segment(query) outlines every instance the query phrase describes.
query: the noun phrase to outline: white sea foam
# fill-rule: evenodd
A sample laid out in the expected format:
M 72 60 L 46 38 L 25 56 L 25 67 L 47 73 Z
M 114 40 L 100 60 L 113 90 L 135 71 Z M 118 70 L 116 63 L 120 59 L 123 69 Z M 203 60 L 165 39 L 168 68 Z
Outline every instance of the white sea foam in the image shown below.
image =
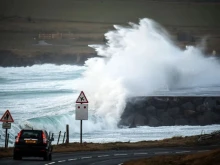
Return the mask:
M 82 77 L 78 83 L 77 89 L 85 91 L 90 101 L 90 107 L 94 110 L 96 115 L 104 117 L 108 128 L 116 127 L 116 125 L 125 106 L 125 101 L 127 97 L 138 96 L 146 96 L 159 94 L 163 93 L 177 95 L 199 95 L 210 94 L 209 88 L 215 87 L 215 91 L 219 92 L 220 76 L 220 66 L 218 62 L 215 58 L 207 58 L 198 47 L 188 46 L 186 50 L 182 50 L 171 41 L 168 33 L 160 25 L 149 19 L 141 19 L 139 24 L 129 23 L 129 27 L 124 27 L 115 25 L 115 30 L 107 32 L 105 35 L 107 42 L 105 45 L 88 45 L 95 49 L 98 55 L 105 57 L 106 58 L 94 58 L 87 61 L 86 64 L 87 68 Z M 211 93 L 217 95 L 213 91 Z

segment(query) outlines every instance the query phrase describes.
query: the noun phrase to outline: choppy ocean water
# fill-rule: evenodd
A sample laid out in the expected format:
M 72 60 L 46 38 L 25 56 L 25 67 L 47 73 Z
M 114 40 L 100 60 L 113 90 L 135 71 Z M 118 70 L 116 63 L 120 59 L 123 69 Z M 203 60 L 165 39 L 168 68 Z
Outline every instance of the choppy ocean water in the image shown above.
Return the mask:
M 14 136 L 18 133 L 21 128 L 28 128 L 45 129 L 49 132 L 55 133 L 55 137 L 57 137 L 59 131 L 62 131 L 62 135 L 65 130 L 66 124 L 69 124 L 70 130 L 70 142 L 79 142 L 80 134 L 80 122 L 75 119 L 75 102 L 80 92 L 81 91 L 73 87 L 78 83 L 77 81 L 82 75 L 86 68 L 85 67 L 65 65 L 59 66 L 47 64 L 45 65 L 37 65 L 30 67 L 8 68 L 0 68 L 1 75 L 0 84 L 0 114 L 2 115 L 7 110 L 9 110 L 14 120 L 12 127 L 9 131 L 10 137 L 10 142 L 14 142 Z M 151 127 L 123 128 L 118 128 L 114 125 L 114 121 L 104 121 L 109 114 L 102 115 L 101 113 L 97 113 L 94 109 L 89 109 L 89 121 L 83 121 L 83 141 L 90 142 L 96 142 L 101 143 L 120 141 L 130 141 L 132 142 L 146 140 L 155 140 L 177 136 L 186 136 L 200 134 L 205 132 L 208 133 L 219 129 L 220 125 L 198 126 L 183 126 L 161 127 Z M 5 130 L 0 128 L 1 141 L 0 139 L 0 146 L 4 146 L 4 140 Z M 9 145 L 13 145 L 13 143 L 9 143 Z M 87 98 L 90 100 L 91 96 Z M 62 137 L 60 141 L 62 143 Z M 116 116 L 116 114 L 111 113 Z

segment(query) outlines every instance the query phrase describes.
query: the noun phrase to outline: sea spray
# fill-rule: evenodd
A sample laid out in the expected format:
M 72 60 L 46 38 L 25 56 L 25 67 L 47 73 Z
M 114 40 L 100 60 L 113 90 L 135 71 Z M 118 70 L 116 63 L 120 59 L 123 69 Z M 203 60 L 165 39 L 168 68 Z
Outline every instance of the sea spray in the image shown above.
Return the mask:
M 152 20 L 146 18 L 140 20 L 139 24 L 129 23 L 129 26 L 124 27 L 122 26 L 114 25 L 115 30 L 107 32 L 105 35 L 107 41 L 106 44 L 100 45 L 88 45 L 95 49 L 98 55 L 105 57 L 103 58 L 95 58 L 87 60 L 85 65 L 87 68 L 78 84 L 77 89 L 85 91 L 90 101 L 89 105 L 97 116 L 101 116 L 105 119 L 107 128 L 116 127 L 119 118 L 124 109 L 126 102 L 126 98 L 136 96 L 152 96 L 159 92 L 171 93 L 183 89 L 187 90 L 209 88 L 216 86 L 220 83 L 220 66 L 218 62 L 215 58 L 206 58 L 199 47 L 188 46 L 185 50 L 180 49 L 170 38 L 169 33 L 161 26 Z M 184 91 L 183 94 L 179 93 L 177 95 L 185 95 Z

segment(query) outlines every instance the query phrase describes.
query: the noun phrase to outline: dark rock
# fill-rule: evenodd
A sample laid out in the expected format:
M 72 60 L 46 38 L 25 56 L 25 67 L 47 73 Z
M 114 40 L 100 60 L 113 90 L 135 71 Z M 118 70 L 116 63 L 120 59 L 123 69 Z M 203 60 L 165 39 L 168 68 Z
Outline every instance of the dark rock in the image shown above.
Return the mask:
M 154 97 L 138 97 L 130 99 L 129 100 L 124 111 L 121 116 L 121 120 L 118 124 L 134 127 L 143 125 L 156 126 L 160 126 L 183 125 L 199 125 L 216 124 L 220 124 L 220 97 Z M 161 103 L 159 106 L 156 104 Z
M 192 110 L 184 110 L 184 116 L 187 118 L 194 116 L 196 113 L 196 111 Z
M 197 118 L 199 124 L 202 125 L 207 125 L 215 123 L 217 123 L 215 122 L 219 120 L 219 116 L 217 116 L 214 112 L 208 111 L 206 111 L 203 115 L 199 115 Z
M 196 105 L 200 105 L 203 104 L 204 100 L 204 97 L 196 97 L 192 99 L 192 103 L 196 106 Z
M 131 102 L 127 102 L 125 109 L 122 114 L 121 117 L 121 118 L 125 118 L 131 114 L 135 112 L 134 106 Z
M 181 119 L 176 119 L 175 121 L 175 125 L 188 125 L 189 124 L 187 120 L 183 118 L 179 118 Z
M 189 118 L 188 122 L 190 126 L 191 125 L 199 125 L 196 118 Z
M 139 114 L 136 114 L 134 120 L 134 125 L 137 126 L 142 126 L 146 125 L 147 121 L 146 117 Z
M 220 114 L 220 105 L 216 105 L 213 109 L 214 112 L 218 114 Z
M 199 115 L 197 118 L 198 124 L 201 125 L 206 125 L 211 124 L 211 118 L 208 117 L 203 115 Z
M 203 103 L 202 105 L 198 105 L 196 108 L 196 111 L 202 113 L 206 111 L 207 109 L 205 105 Z
M 152 106 L 153 104 L 155 108 L 156 107 L 158 109 L 166 109 L 168 105 L 169 99 L 170 98 L 160 97 L 155 97 L 152 101 Z
M 189 102 L 182 104 L 181 107 L 183 110 L 189 109 L 187 110 L 194 110 L 195 108 L 194 104 L 190 103 L 192 102 Z
M 156 116 L 160 118 L 160 116 L 166 111 L 163 109 L 157 109 L 156 112 L 157 110 L 157 115 Z
M 215 106 L 216 108 L 216 100 L 210 97 L 206 98 L 204 101 L 204 103 L 203 103 L 207 110 L 212 110 Z
M 134 122 L 135 114 L 129 114 L 131 115 L 121 118 L 121 119 L 118 125 L 122 125 L 127 126 L 134 125 Z
M 175 125 L 174 124 L 175 122 L 173 118 L 170 116 L 169 115 L 167 112 L 164 112 L 161 116 L 160 118 L 161 120 L 162 125 L 167 126 Z
M 148 119 L 148 126 L 160 126 L 161 125 L 160 121 L 156 118 L 152 116 L 151 115 Z
M 147 108 L 146 106 L 145 113 L 144 112 L 145 116 L 152 115 L 153 116 L 157 116 L 157 111 L 155 107 L 153 106 L 148 106 Z
M 180 100 L 179 98 L 175 97 L 171 99 L 170 98 L 169 107 L 169 108 L 178 107 L 179 106 L 181 101 Z
M 180 108 L 179 107 L 175 107 L 173 108 L 169 108 L 167 111 L 170 116 L 174 118 L 177 118 L 178 117 L 180 112 Z

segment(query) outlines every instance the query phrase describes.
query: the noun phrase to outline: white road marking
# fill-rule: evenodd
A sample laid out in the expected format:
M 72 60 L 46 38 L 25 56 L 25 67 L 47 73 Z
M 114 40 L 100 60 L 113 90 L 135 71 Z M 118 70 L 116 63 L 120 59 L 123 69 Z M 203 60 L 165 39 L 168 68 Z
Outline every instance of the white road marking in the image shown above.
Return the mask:
M 106 157 L 110 155 L 108 155 L 100 155 L 97 157 Z
M 144 155 L 149 153 L 134 153 L 134 155 Z
M 196 151 L 199 152 L 206 152 L 211 150 L 199 150 L 201 151 Z
M 52 162 L 50 163 L 44 165 L 47 165 L 54 164 L 56 162 Z
M 187 153 L 191 151 L 177 151 L 179 152 L 175 152 L 178 153 Z
M 114 154 L 114 156 L 124 156 L 128 154 L 126 154 Z
M 90 156 L 88 157 L 81 157 L 81 159 L 88 159 L 93 157 Z
M 59 162 L 59 163 L 67 161 L 65 160 L 61 160 L 57 162 Z
M 153 154 L 168 154 L 170 152 L 165 151 L 167 152 L 156 152 Z
M 68 161 L 73 161 L 78 159 L 76 158 L 74 159 L 68 159 Z

